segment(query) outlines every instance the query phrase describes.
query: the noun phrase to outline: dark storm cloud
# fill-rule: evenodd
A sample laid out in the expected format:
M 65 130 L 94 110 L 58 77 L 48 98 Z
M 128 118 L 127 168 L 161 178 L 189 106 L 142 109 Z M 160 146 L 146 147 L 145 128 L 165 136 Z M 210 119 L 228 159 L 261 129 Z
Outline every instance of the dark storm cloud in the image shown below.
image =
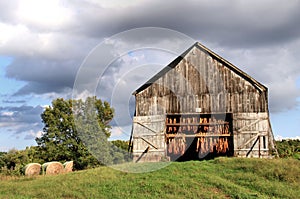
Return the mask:
M 2 100 L 3 103 L 12 104 L 26 103 L 26 101 L 24 100 Z
M 3 128 L 7 129 L 7 131 L 13 132 L 15 136 L 18 136 L 23 133 L 29 132 L 32 134 L 36 133 L 42 129 L 41 119 L 40 114 L 44 111 L 43 107 L 39 106 L 27 106 L 23 105 L 25 106 L 13 107 L 1 107 L 0 110 L 0 127 Z
M 39 106 L 34 107 L 32 106 L 27 106 L 23 105 L 25 106 L 13 107 L 8 107 L 4 108 L 6 111 L 11 113 L 13 115 L 5 116 L 4 116 L 0 119 L 6 119 L 7 121 L 20 122 L 20 123 L 27 122 L 39 122 L 41 121 L 40 114 L 42 113 L 43 109 L 43 107 Z
M 14 95 L 24 95 L 33 93 L 37 94 L 41 94 L 53 92 L 61 93 L 67 88 L 72 88 L 76 74 L 77 70 L 79 67 L 80 61 L 75 58 L 72 60 L 61 61 L 41 59 L 37 57 L 31 58 L 17 58 L 7 67 L 6 74 L 7 77 L 26 82 L 26 85 L 19 89 Z
M 210 42 L 218 42 L 219 44 L 234 47 L 255 47 L 263 45 L 277 44 L 282 42 L 291 41 L 299 37 L 300 29 L 300 23 L 299 19 L 300 15 L 298 11 L 300 7 L 300 1 L 295 1 L 287 3 L 282 1 L 254 1 L 248 2 L 234 1 L 197 1 L 191 0 L 180 3 L 175 3 L 169 0 L 163 2 L 155 0 L 156 1 L 144 1 L 135 5 L 130 6 L 124 9 L 117 8 L 103 9 L 100 5 L 88 4 L 79 8 L 77 19 L 83 25 L 77 29 L 83 34 L 95 37 L 104 36 L 108 36 L 128 29 L 147 26 L 162 27 L 173 29 L 184 33 L 197 39 Z M 90 15 L 92 9 L 94 14 Z

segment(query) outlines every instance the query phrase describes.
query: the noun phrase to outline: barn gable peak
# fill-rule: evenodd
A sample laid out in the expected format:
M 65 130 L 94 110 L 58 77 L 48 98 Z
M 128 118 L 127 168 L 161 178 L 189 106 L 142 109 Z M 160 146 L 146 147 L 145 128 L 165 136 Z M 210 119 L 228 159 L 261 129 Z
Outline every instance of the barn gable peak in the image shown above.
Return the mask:
M 194 50 L 194 48 L 198 48 L 199 50 L 207 53 L 208 55 L 217 60 L 232 71 L 247 81 L 251 84 L 258 90 L 261 92 L 267 91 L 267 88 L 249 75 L 228 61 L 211 50 L 199 42 L 195 42 L 193 45 L 176 58 L 159 72 L 150 79 L 144 84 L 137 89 L 133 94 L 134 95 L 142 91 L 151 85 L 169 71 L 176 67 L 183 59 L 185 59 L 188 54 Z

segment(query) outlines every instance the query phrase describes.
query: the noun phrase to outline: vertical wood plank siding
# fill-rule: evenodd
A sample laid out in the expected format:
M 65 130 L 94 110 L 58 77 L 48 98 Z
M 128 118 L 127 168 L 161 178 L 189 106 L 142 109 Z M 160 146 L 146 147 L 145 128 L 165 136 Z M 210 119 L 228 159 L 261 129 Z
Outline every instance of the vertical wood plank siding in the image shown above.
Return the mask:
M 186 56 L 184 60 L 183 58 L 174 69 L 167 72 L 145 89 L 136 94 L 136 116 L 145 116 L 169 113 L 183 113 L 194 112 L 197 107 L 202 107 L 203 113 L 220 112 L 245 113 L 252 113 L 267 112 L 267 90 L 260 91 L 248 81 L 217 60 L 198 48 L 194 47 Z

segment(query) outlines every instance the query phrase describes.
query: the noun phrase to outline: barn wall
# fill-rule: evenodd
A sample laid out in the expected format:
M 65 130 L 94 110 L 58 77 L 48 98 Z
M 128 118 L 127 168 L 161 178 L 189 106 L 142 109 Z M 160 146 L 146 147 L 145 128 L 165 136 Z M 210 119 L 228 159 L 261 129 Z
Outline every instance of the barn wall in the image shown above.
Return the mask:
M 218 112 L 246 113 L 247 112 L 267 112 L 267 90 L 259 90 L 256 85 L 251 83 L 227 67 L 221 62 L 213 58 L 207 53 L 202 51 L 194 46 L 192 51 L 186 55 L 186 56 L 176 67 L 163 75 L 151 85 L 142 91 L 136 94 L 136 116 L 157 115 L 168 113 L 184 113 L 195 112 L 196 107 L 201 107 L 203 113 Z

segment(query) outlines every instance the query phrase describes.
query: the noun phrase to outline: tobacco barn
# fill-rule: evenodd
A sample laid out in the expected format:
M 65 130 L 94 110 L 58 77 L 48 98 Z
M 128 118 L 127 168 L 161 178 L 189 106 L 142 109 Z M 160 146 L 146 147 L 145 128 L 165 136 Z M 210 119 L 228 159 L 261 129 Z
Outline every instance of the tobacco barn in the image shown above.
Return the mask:
M 263 85 L 229 62 L 201 44 L 197 42 L 133 93 L 136 99 L 135 112 L 129 148 L 133 155 L 133 159 L 137 162 L 148 161 L 159 161 L 163 160 L 180 161 L 211 158 L 219 156 L 254 157 L 266 158 L 271 156 L 271 151 L 275 150 L 274 139 L 270 122 L 268 107 L 268 89 Z

